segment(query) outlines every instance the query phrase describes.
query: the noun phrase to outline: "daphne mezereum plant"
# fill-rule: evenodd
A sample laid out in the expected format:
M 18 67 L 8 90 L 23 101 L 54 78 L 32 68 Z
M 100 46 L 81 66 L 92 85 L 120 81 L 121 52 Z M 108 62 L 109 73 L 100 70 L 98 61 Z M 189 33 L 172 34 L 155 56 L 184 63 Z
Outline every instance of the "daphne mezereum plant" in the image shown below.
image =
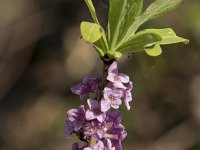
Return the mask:
M 81 22 L 81 35 L 86 42 L 92 44 L 95 48 L 103 62 L 104 66 L 103 71 L 101 76 L 95 78 L 91 77 L 85 77 L 81 83 L 71 88 L 72 92 L 80 96 L 80 100 L 87 100 L 87 109 L 85 109 L 83 104 L 76 109 L 70 109 L 67 113 L 67 119 L 64 130 L 67 137 L 71 137 L 72 134 L 76 134 L 79 139 L 85 143 L 81 148 L 78 143 L 72 144 L 72 150 L 122 150 L 122 141 L 127 135 L 125 128 L 121 122 L 122 116 L 119 110 L 117 110 L 123 102 L 129 111 L 130 109 L 129 102 L 133 101 L 131 93 L 132 89 L 132 83 L 127 74 L 119 73 L 117 65 L 117 60 L 121 58 L 123 54 L 144 51 L 151 56 L 159 56 L 162 52 L 161 45 L 177 43 L 182 42 L 187 44 L 189 41 L 176 35 L 174 31 L 170 28 L 160 29 L 146 29 L 141 31 L 137 31 L 140 26 L 149 20 L 159 16 L 175 8 L 179 4 L 181 3 L 181 0 L 155 0 L 144 12 L 142 11 L 143 5 L 143 0 L 109 0 L 109 10 L 107 32 L 99 23 L 92 0 L 85 0 L 86 3 L 89 9 L 94 22 Z

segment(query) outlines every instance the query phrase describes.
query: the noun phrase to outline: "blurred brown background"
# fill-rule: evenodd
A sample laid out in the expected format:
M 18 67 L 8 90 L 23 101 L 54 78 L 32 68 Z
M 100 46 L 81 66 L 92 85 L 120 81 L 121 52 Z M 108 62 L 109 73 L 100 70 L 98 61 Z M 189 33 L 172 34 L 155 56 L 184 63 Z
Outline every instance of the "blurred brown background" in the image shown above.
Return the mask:
M 91 20 L 90 15 L 83 0 L 0 0 L 0 150 L 71 150 L 71 143 L 78 140 L 75 136 L 71 139 L 66 139 L 63 133 L 63 127 L 66 118 L 65 113 L 70 108 L 76 107 L 81 103 L 78 97 L 70 93 L 70 87 L 75 84 L 81 81 L 85 75 L 96 75 L 100 74 L 102 66 L 101 62 L 93 48 L 89 45 L 85 44 L 80 38 L 79 25 L 82 20 Z M 184 0 L 182 4 L 177 10 L 166 15 L 165 16 L 147 23 L 142 27 L 155 28 L 159 28 L 172 27 L 179 35 L 190 39 L 190 45 L 181 44 L 166 46 L 163 47 L 164 51 L 162 55 L 155 58 L 147 56 L 145 53 L 138 53 L 128 56 L 124 56 L 119 65 L 120 71 L 129 74 L 134 84 L 132 108 L 128 113 L 122 106 L 123 116 L 123 123 L 127 128 L 128 136 L 123 143 L 125 150 L 200 150 L 200 41 L 200 0 Z M 103 25 L 106 25 L 108 6 L 108 0 L 94 0 L 97 11 Z M 145 6 L 151 2 L 149 0 L 145 0 Z

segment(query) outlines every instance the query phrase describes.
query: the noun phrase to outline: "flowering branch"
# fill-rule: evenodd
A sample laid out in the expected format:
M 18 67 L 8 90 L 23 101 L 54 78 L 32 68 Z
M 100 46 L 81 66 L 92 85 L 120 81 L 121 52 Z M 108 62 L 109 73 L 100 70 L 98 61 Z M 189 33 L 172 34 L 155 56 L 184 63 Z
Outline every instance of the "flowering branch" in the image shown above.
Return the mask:
M 133 86 L 128 75 L 118 72 L 117 61 L 123 54 L 144 51 L 151 56 L 159 56 L 162 52 L 161 45 L 183 42 L 183 43 L 187 44 L 189 41 L 176 35 L 174 31 L 170 28 L 162 29 L 148 29 L 136 32 L 141 25 L 147 21 L 156 17 L 176 7 L 182 0 L 157 0 L 153 3 L 142 13 L 143 0 L 109 0 L 110 4 L 110 8 L 108 18 L 108 33 L 103 29 L 98 20 L 95 9 L 91 0 L 85 0 L 94 21 L 94 23 L 88 22 L 81 22 L 81 34 L 83 38 L 87 43 L 92 43 L 102 60 L 104 65 L 101 77 L 85 77 L 81 83 L 74 86 L 71 89 L 74 94 L 79 95 L 81 100 L 87 100 L 88 109 L 85 110 L 84 104 L 75 109 L 70 109 L 67 113 L 67 120 L 64 129 L 65 134 L 69 138 L 72 134 L 76 134 L 80 140 L 85 144 L 80 148 L 78 143 L 73 144 L 72 150 L 122 150 L 122 141 L 127 135 L 125 128 L 122 124 L 122 115 L 118 110 L 123 102 L 128 110 L 131 108 L 129 104 L 132 100 L 132 92 Z

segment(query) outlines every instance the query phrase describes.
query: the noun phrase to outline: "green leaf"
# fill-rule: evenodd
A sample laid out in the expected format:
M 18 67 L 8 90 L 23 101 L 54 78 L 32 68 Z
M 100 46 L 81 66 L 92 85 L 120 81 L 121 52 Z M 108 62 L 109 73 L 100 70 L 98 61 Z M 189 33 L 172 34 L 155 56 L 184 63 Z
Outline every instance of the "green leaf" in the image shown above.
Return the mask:
M 182 42 L 186 44 L 190 43 L 189 42 L 189 40 L 182 38 L 177 36 L 175 32 L 170 28 L 165 28 L 167 29 L 147 29 L 144 31 L 148 32 L 155 33 L 159 34 L 162 38 L 162 40 L 153 46 L 151 47 L 146 47 L 145 50 L 146 53 L 151 56 L 157 56 L 161 54 L 162 53 L 162 49 L 161 49 L 160 45 L 170 44 Z
M 148 54 L 151 56 L 156 56 L 161 54 L 162 52 L 162 51 L 159 45 L 170 44 L 182 42 L 186 44 L 190 43 L 189 42 L 189 40 L 182 38 L 176 35 L 176 33 L 170 28 L 167 28 L 163 29 L 146 29 L 141 31 L 137 33 L 130 39 L 122 45 L 121 46 L 117 48 L 117 51 L 124 53 L 136 52 L 145 50 L 147 54 Z
M 100 39 L 96 42 L 94 43 L 96 47 L 97 46 L 104 51 L 105 54 L 109 49 L 109 48 L 106 36 L 105 32 L 102 27 L 102 35 Z
M 107 54 L 110 59 L 118 59 L 122 57 L 122 53 L 117 51 L 108 51 L 108 53 Z
M 98 34 L 95 36 L 96 32 L 95 34 L 94 32 L 91 38 L 95 37 L 96 39 L 92 39 L 92 42 L 91 40 L 90 42 L 91 39 L 89 39 L 87 38 L 90 36 L 86 35 L 85 39 L 83 36 L 84 40 L 85 40 L 90 43 L 93 43 L 95 48 L 100 56 L 101 57 L 103 57 L 105 54 L 109 49 L 108 43 L 107 41 L 106 34 L 104 30 L 101 26 L 98 20 L 95 8 L 93 4 L 92 0 L 84 0 L 88 7 L 90 11 L 92 17 L 95 23 L 99 25 L 101 28 L 101 32 L 102 32 L 101 36 Z M 91 29 L 86 26 L 86 28 L 84 30 L 86 33 L 91 31 Z M 82 27 L 81 28 L 82 30 Z M 82 34 L 82 31 L 81 32 Z
M 94 43 L 99 40 L 102 36 L 102 31 L 101 26 L 97 25 L 99 24 L 87 22 L 82 22 L 81 25 L 81 34 L 84 40 L 89 43 Z
M 149 55 L 152 56 L 156 57 L 154 56 L 159 56 L 162 52 L 162 50 L 159 44 L 155 44 L 155 45 L 151 47 L 145 48 L 145 52 Z
M 94 45 L 95 48 L 100 57 L 104 57 L 105 53 L 104 52 L 101 48 L 98 47 L 100 46 Z
M 174 9 L 180 4 L 182 0 L 157 0 L 149 6 L 141 16 L 139 16 L 131 26 L 124 37 L 123 41 L 124 40 L 125 41 L 132 37 L 138 28 L 144 23 L 149 20 L 159 16 L 162 15 L 162 14 Z
M 133 23 L 135 21 L 136 17 L 140 15 L 142 11 L 143 1 L 144 0 L 110 0 L 110 5 L 108 21 L 108 32 L 110 47 L 111 50 L 114 49 L 114 48 L 119 41 L 121 41 L 121 40 L 126 33 L 128 29 Z
M 142 51 L 146 50 L 143 48 L 152 46 L 160 42 L 161 40 L 162 42 L 162 38 L 159 34 L 152 32 L 146 32 L 146 30 L 142 30 L 144 31 L 141 31 L 135 34 L 132 38 L 122 45 L 115 50 L 123 53 L 130 53 L 135 52 Z
M 170 28 L 167 28 L 163 29 L 147 29 L 144 31 L 148 32 L 153 33 L 151 32 L 159 34 L 162 38 L 162 39 L 163 40 L 158 43 L 162 45 L 166 44 L 170 44 L 182 42 L 186 44 L 190 43 L 189 42 L 189 40 L 183 38 L 176 35 L 176 33 Z
M 93 19 L 95 23 L 100 25 L 98 20 L 94 6 L 92 2 L 92 0 L 85 0 L 85 2 L 87 5 L 89 9 Z
M 103 28 L 101 27 L 102 33 L 102 35 L 98 41 L 95 41 L 94 46 L 101 57 L 103 57 L 106 52 L 107 52 L 109 48 L 105 32 Z M 85 0 L 85 2 L 87 5 L 90 11 L 92 17 L 95 23 L 99 25 L 100 26 L 101 26 L 100 24 L 98 20 L 94 6 L 92 2 L 92 0 Z

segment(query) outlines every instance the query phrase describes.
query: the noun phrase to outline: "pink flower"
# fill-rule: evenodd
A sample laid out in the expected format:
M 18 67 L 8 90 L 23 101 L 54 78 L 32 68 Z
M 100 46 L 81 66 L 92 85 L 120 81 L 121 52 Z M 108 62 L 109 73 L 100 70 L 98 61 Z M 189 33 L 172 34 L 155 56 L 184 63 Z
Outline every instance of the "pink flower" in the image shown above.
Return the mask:
M 106 88 L 108 87 L 104 88 L 103 95 L 103 99 L 101 101 L 101 110 L 104 112 L 108 111 L 111 107 L 115 109 L 118 109 L 119 107 L 122 103 L 121 99 L 123 95 L 123 90 L 117 89 Z
M 64 130 L 64 131 L 68 138 L 69 137 L 70 137 L 73 132 L 78 132 L 81 128 L 82 126 L 85 122 L 85 113 L 84 106 L 82 105 L 77 109 L 70 109 L 67 113 L 68 120 L 65 125 Z
M 97 100 L 88 99 L 87 101 L 89 108 L 90 109 L 86 111 L 86 119 L 88 120 L 92 120 L 96 119 L 100 122 L 103 122 L 105 118 L 105 113 L 101 111 L 100 104 Z
M 129 76 L 125 75 L 126 74 L 120 73 L 118 72 L 117 63 L 115 60 L 110 66 L 108 70 L 108 73 L 107 80 L 113 83 L 114 87 L 121 88 L 125 89 L 126 87 L 122 84 L 124 83 L 128 83 L 129 81 Z
M 99 81 L 99 79 L 97 78 L 86 77 L 84 78 L 82 83 L 78 84 L 71 88 L 71 91 L 75 94 L 79 95 L 82 100 L 86 98 L 90 93 L 97 93 Z

